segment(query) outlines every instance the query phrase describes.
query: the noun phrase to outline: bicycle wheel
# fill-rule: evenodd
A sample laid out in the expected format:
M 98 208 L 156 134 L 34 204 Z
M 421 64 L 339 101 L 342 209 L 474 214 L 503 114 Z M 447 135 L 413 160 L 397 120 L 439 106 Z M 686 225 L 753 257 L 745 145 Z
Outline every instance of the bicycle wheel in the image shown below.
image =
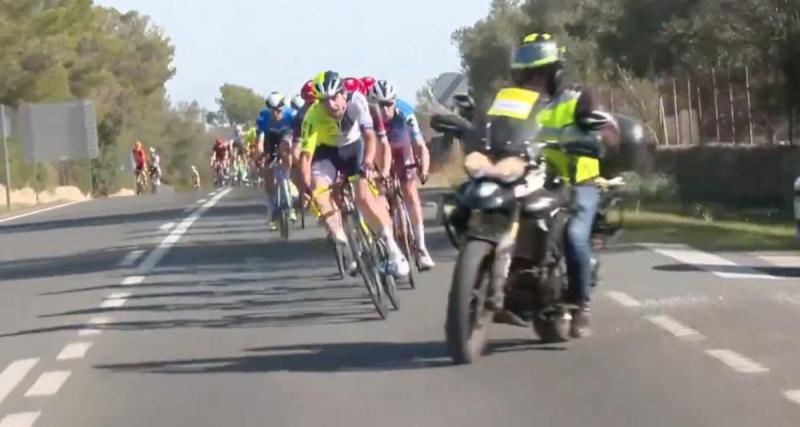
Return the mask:
M 337 265 L 337 269 L 339 277 L 339 280 L 343 280 L 346 274 L 345 267 L 345 262 L 343 249 L 341 245 L 337 243 L 332 239 L 329 240 L 333 246 Z
M 347 218 L 344 222 L 349 243 L 360 272 L 367 288 L 371 300 L 382 319 L 387 319 L 389 310 L 385 300 L 379 267 L 375 260 L 374 253 L 368 244 L 362 232 L 360 232 L 360 219 L 357 214 Z
M 380 273 L 381 280 L 381 284 L 390 302 L 395 310 L 399 310 L 400 306 L 399 297 L 397 293 L 397 289 L 396 280 L 393 275 L 389 274 L 382 270 Z M 371 233 L 370 240 L 371 240 L 374 252 L 378 261 L 384 261 L 388 259 L 388 252 L 385 246 L 374 234 Z
M 394 196 L 394 202 L 395 208 L 393 208 L 394 215 L 393 222 L 395 230 L 395 238 L 401 250 L 410 264 L 408 279 L 409 284 L 412 289 L 416 289 L 416 275 L 414 265 L 419 263 L 412 264 L 412 257 L 416 260 L 416 253 L 413 238 L 413 232 L 411 228 L 407 210 L 402 200 L 399 196 Z

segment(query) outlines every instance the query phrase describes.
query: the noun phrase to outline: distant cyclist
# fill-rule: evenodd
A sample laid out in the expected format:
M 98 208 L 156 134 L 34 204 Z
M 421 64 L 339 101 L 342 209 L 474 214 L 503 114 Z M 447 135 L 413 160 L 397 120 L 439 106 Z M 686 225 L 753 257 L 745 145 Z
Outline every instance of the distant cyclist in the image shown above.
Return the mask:
M 271 230 L 278 230 L 273 218 L 275 194 L 273 170 L 268 166 L 279 159 L 280 165 L 286 172 L 286 176 L 290 176 L 291 168 L 291 151 L 294 128 L 295 111 L 286 105 L 285 96 L 278 92 L 272 92 L 266 99 L 266 109 L 262 111 L 257 123 L 258 137 L 258 146 L 266 158 L 267 167 L 264 168 L 264 174 L 268 223 Z M 297 221 L 296 214 L 292 208 L 290 212 L 290 221 Z
M 147 157 L 142 142 L 136 141 L 133 148 L 132 152 L 135 168 L 134 172 L 137 179 L 142 172 L 146 171 L 147 161 Z
M 160 156 L 157 152 L 155 147 L 150 147 L 150 156 L 151 160 L 150 173 L 154 180 L 157 186 L 161 184 L 161 180 L 162 172 L 160 161 Z
M 404 198 L 409 204 L 411 220 L 414 226 L 421 269 L 427 270 L 433 268 L 435 264 L 430 255 L 425 243 L 424 226 L 424 219 L 418 189 L 418 171 L 423 181 L 427 180 L 429 159 L 429 153 L 412 108 L 407 104 L 398 99 L 396 86 L 385 80 L 380 80 L 373 86 L 372 93 L 375 100 L 379 105 L 382 118 L 391 150 L 391 163 L 399 178 Z M 415 165 L 417 157 L 421 160 L 419 165 Z
M 220 178 L 224 175 L 227 168 L 227 163 L 229 160 L 229 152 L 228 145 L 224 140 L 217 138 L 214 143 L 211 156 L 210 163 L 216 179 Z

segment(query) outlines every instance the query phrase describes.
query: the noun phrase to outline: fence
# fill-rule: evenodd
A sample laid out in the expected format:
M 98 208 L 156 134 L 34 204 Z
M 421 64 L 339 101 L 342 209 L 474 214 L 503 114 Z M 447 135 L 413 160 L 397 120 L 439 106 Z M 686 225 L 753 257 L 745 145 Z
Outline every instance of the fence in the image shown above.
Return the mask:
M 722 69 L 712 68 L 710 72 L 662 78 L 656 81 L 636 81 L 637 87 L 621 85 L 600 90 L 600 98 L 612 111 L 636 115 L 648 122 L 658 144 L 662 146 L 675 146 L 712 143 L 721 144 L 773 144 L 780 145 L 793 144 L 794 136 L 795 113 L 780 100 L 786 96 L 773 72 L 762 70 L 754 71 L 749 65 L 740 69 L 726 68 Z M 649 91 L 636 90 L 650 85 Z

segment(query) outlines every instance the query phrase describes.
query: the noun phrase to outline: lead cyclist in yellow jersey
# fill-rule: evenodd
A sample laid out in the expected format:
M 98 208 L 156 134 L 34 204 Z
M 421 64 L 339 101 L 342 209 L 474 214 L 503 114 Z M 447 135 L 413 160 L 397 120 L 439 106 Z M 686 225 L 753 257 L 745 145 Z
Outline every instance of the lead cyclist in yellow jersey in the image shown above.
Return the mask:
M 368 180 L 374 173 L 372 166 L 374 161 L 377 141 L 366 97 L 358 91 L 349 94 L 345 93 L 343 80 L 336 72 L 328 71 L 318 75 L 314 80 L 314 93 L 319 101 L 308 109 L 303 122 L 300 165 L 306 194 L 310 194 L 314 188 L 325 188 L 335 182 L 338 173 L 348 176 L 361 176 L 356 186 L 356 202 L 367 223 L 373 230 L 380 231 L 389 253 L 386 271 L 397 277 L 407 276 L 410 270 L 408 262 L 393 237 L 391 218 L 388 212 L 371 191 Z M 339 244 L 347 245 L 347 238 L 343 229 L 340 215 L 332 207 L 329 192 L 315 197 L 320 211 L 328 214 L 323 216 L 326 227 Z

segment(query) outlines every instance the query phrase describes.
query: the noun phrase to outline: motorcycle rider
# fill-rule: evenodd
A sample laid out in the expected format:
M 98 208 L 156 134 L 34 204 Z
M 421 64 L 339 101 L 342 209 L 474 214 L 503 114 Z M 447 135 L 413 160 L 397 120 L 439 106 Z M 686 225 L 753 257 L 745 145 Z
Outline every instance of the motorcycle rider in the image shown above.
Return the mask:
M 551 35 L 534 33 L 525 37 L 522 45 L 515 50 L 511 69 L 512 79 L 515 86 L 535 91 L 548 97 L 546 104 L 538 114 L 537 120 L 541 128 L 539 139 L 547 144 L 544 153 L 549 172 L 557 176 L 570 185 L 571 195 L 571 215 L 566 229 L 565 252 L 568 274 L 568 300 L 579 307 L 571 312 L 570 335 L 574 338 L 589 336 L 590 304 L 592 261 L 591 234 L 600 196 L 595 180 L 600 177 L 600 159 L 604 149 L 600 138 L 588 137 L 601 126 L 603 131 L 617 131 L 612 117 L 600 110 L 592 89 L 576 90 L 563 84 L 562 77 L 566 67 L 565 52 Z

